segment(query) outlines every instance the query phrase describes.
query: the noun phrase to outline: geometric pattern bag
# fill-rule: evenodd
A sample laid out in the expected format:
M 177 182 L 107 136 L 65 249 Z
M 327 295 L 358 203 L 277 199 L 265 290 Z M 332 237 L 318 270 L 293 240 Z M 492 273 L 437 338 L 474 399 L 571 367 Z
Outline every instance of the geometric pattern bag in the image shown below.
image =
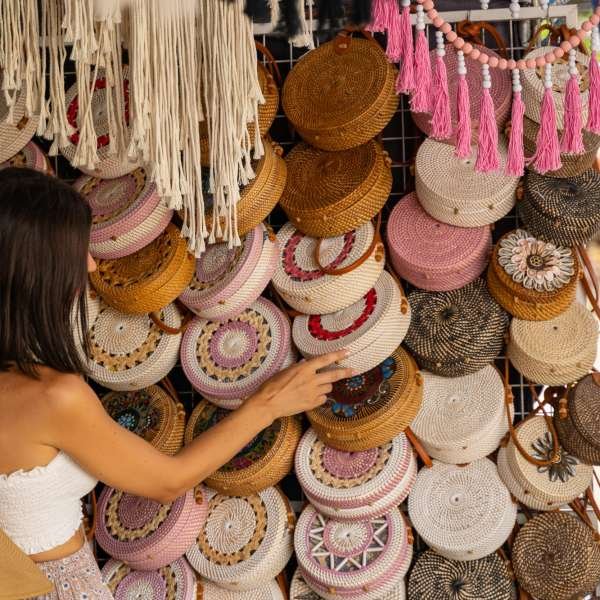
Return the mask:
M 13 156 L 0 164 L 0 169 L 11 167 L 25 167 L 52 175 L 53 171 L 47 156 L 42 149 L 37 146 L 34 142 L 30 141 L 18 152 Z M 6 126 L 6 123 L 1 124 Z M 5 138 L 0 138 L 4 141 Z
M 8 160 L 22 150 L 35 134 L 39 119 L 39 115 L 33 114 L 29 117 L 25 116 L 27 101 L 27 95 L 24 90 L 16 95 L 12 109 L 13 113 L 12 120 L 8 119 L 8 108 L 5 98 L 5 94 L 0 94 L 0 138 L 2 142 L 0 149 L 0 164 Z

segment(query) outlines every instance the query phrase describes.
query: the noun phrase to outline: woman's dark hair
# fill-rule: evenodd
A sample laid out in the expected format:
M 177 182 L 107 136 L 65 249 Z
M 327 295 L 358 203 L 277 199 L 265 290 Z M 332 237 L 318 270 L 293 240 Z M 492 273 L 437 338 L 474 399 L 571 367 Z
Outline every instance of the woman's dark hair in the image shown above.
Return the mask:
M 9 168 L 0 171 L 0 371 L 16 368 L 29 376 L 38 377 L 38 365 L 44 365 L 65 373 L 85 373 L 84 360 L 78 345 L 87 353 L 86 335 L 87 327 L 86 289 L 87 283 L 87 255 L 92 218 L 89 206 L 73 188 L 55 178 L 27 168 Z

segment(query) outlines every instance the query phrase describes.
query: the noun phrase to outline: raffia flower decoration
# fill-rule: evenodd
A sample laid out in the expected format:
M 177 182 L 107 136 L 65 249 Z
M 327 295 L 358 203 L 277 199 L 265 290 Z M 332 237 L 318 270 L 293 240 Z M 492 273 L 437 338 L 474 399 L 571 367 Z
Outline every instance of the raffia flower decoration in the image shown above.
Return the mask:
M 554 291 L 560 289 L 568 283 L 575 272 L 573 252 L 570 248 L 561 247 L 535 238 L 522 229 L 518 229 L 501 239 L 498 254 L 498 261 L 505 271 L 515 282 L 520 283 L 526 288 L 538 291 Z
M 575 457 L 569 454 L 561 447 L 559 453 L 558 461 L 548 466 L 538 467 L 537 469 L 539 473 L 547 473 L 550 481 L 555 482 L 560 481 L 565 483 L 572 477 L 576 476 L 576 468 L 578 461 Z M 553 455 L 553 442 L 551 433 L 547 432 L 531 444 L 534 450 L 533 457 L 539 460 L 547 461 L 551 459 Z

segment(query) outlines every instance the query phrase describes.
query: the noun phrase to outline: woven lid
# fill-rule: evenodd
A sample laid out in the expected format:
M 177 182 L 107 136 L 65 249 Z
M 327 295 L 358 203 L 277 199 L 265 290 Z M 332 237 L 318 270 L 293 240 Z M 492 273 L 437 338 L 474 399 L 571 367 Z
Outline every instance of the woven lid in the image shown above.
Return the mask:
M 218 492 L 231 495 L 248 495 L 276 484 L 291 471 L 295 451 L 301 435 L 301 425 L 296 417 L 286 417 L 275 421 L 251 440 L 238 454 L 205 480 L 206 484 Z M 195 438 L 209 429 L 228 415 L 230 411 L 215 406 L 205 400 L 201 400 L 192 413 L 186 426 L 185 441 L 187 445 Z
M 412 557 L 412 537 L 400 511 L 396 507 L 384 516 L 350 523 L 346 523 L 327 518 L 316 511 L 313 506 L 308 505 L 299 517 L 294 536 L 296 556 L 304 580 L 326 600 L 343 597 L 364 600 L 379 600 L 398 585 L 409 568 Z
M 209 504 L 207 520 L 195 543 L 186 553 L 189 562 L 200 575 L 227 589 L 244 591 L 267 584 L 285 567 L 293 552 L 293 538 L 294 516 L 287 500 L 277 488 L 269 488 L 259 493 L 242 497 L 228 497 L 209 490 Z
M 500 138 L 498 147 L 501 159 L 501 165 L 499 171 L 483 173 L 475 171 L 475 158 L 460 159 L 454 156 L 454 146 L 426 138 L 419 148 L 415 163 L 416 191 L 422 207 L 433 217 L 443 222 L 462 227 L 473 227 L 491 224 L 506 215 L 515 205 L 515 192 L 520 178 L 503 174 L 507 153 L 506 142 Z
M 445 291 L 459 288 L 477 278 L 485 268 L 491 247 L 491 232 L 488 226 L 468 228 L 452 226 L 436 220 L 423 210 L 414 192 L 405 196 L 396 204 L 389 217 L 387 225 L 387 236 L 390 252 L 390 258 L 396 272 L 406 280 L 420 288 L 435 291 Z
M 591 444 L 600 448 L 600 423 L 598 416 L 600 413 L 600 387 L 596 382 L 593 375 L 588 375 L 581 380 L 569 395 L 569 415 L 580 434 Z
M 324 314 L 343 309 L 357 301 L 371 289 L 379 277 L 384 267 L 384 250 L 372 223 L 368 222 L 357 229 L 333 238 L 319 239 L 307 236 L 298 230 L 290 223 L 283 226 L 277 234 L 280 250 L 279 260 L 273 278 L 273 284 L 278 292 L 288 304 L 297 310 L 306 314 Z M 365 255 L 369 256 L 361 264 L 357 264 Z M 343 272 L 356 264 L 358 265 L 348 272 Z M 319 253 L 319 265 L 316 260 L 317 249 Z M 341 274 L 329 274 L 332 270 Z
M 201 486 L 189 491 L 170 504 L 161 504 L 153 500 L 132 495 L 107 486 L 103 490 L 98 501 L 98 522 L 95 534 L 97 542 L 110 556 L 123 561 L 133 568 L 147 570 L 159 569 L 180 558 L 193 542 L 201 528 L 207 513 L 207 503 L 205 489 Z
M 22 91 L 16 94 L 13 109 L 13 117 L 12 122 L 8 120 L 9 109 L 6 103 L 5 93 L 0 94 L 0 138 L 2 142 L 0 149 L 0 163 L 4 163 L 24 148 L 34 135 L 38 124 L 39 118 L 39 114 L 34 114 L 30 116 L 26 116 L 27 95 L 25 89 L 25 82 L 23 81 Z
M 282 103 L 286 116 L 303 138 L 314 146 L 330 150 L 341 150 L 355 147 L 370 140 L 383 130 L 397 109 L 399 101 L 394 88 L 397 71 L 388 61 L 380 45 L 372 40 L 340 36 L 302 57 L 286 78 L 282 94 Z
M 121 600 L 197 600 L 197 588 L 195 574 L 184 558 L 180 558 L 169 565 L 158 570 L 146 571 L 136 571 L 124 563 L 116 560 L 108 560 L 102 570 L 102 579 L 116 599 Z
M 101 400 L 106 411 L 118 424 L 146 440 L 159 450 L 168 454 L 173 455 L 182 448 L 185 417 L 185 410 L 182 404 L 174 400 L 167 392 L 155 384 L 145 389 L 131 392 L 112 392 L 103 396 Z
M 0 169 L 12 167 L 24 167 L 40 171 L 48 174 L 52 174 L 52 169 L 48 161 L 46 154 L 35 143 L 30 141 L 20 150 L 14 155 L 4 162 L 0 163 Z M 0 124 L 0 132 L 2 126 L 6 123 Z
M 425 542 L 439 553 L 449 558 L 461 560 L 475 560 L 495 551 L 505 542 L 513 527 L 516 517 L 516 508 L 506 487 L 500 479 L 495 465 L 486 457 L 464 466 L 448 465 L 434 459 L 432 468 L 421 468 L 408 501 L 408 506 L 411 522 Z
M 502 309 L 490 295 L 483 280 L 478 279 L 458 290 L 443 292 L 432 292 L 413 290 L 407 298 L 414 314 L 405 342 L 420 366 L 436 374 L 449 377 L 455 377 L 476 372 L 492 362 L 501 351 L 504 341 L 504 336 L 509 320 L 507 313 Z
M 75 182 L 74 187 L 90 205 L 93 217 L 90 241 L 90 251 L 94 257 L 105 259 L 120 258 L 136 252 L 156 239 L 164 230 L 172 218 L 173 212 L 159 196 L 155 185 L 143 169 L 139 168 L 128 174 L 118 178 L 108 180 L 84 175 Z
M 505 563 L 495 552 L 477 560 L 461 561 L 450 560 L 433 551 L 429 550 L 419 556 L 411 572 L 408 587 L 408 600 L 467 600 L 474 599 L 497 600 L 512 600 L 514 592 L 514 585 Z
M 559 512 L 553 512 L 538 515 L 526 523 L 519 532 L 513 545 L 512 560 L 514 571 L 521 586 L 532 595 L 543 600 L 569 600 L 584 593 L 593 591 L 600 580 L 600 547 L 594 539 L 591 529 L 573 516 Z
M 358 452 L 345 452 L 329 447 L 319 440 L 314 429 L 309 429 L 304 435 L 297 449 L 295 459 L 295 472 L 305 494 L 323 515 L 339 520 L 361 520 L 386 514 L 394 507 L 400 505 L 408 495 L 416 476 L 417 464 L 412 447 L 404 433 L 400 434 L 387 443 L 369 450 Z
M 235 591 L 223 589 L 214 583 L 207 580 L 198 579 L 198 600 L 286 600 L 286 599 L 279 584 L 275 579 L 257 588 L 246 591 Z

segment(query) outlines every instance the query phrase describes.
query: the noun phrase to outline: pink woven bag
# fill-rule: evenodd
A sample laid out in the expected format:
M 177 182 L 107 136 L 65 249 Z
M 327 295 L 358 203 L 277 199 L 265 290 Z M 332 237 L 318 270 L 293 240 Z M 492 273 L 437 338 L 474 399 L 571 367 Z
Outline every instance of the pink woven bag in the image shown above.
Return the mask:
M 40 171 L 48 174 L 52 174 L 52 169 L 46 155 L 42 149 L 37 146 L 34 142 L 30 141 L 18 152 L 10 158 L 4 162 L 0 163 L 0 169 L 12 167 L 25 167 Z
M 460 288 L 479 277 L 487 265 L 492 247 L 492 238 L 489 226 L 466 228 L 445 224 L 433 218 L 421 207 L 415 192 L 407 195 L 398 202 L 390 214 L 387 226 L 387 237 L 391 263 L 397 274 L 419 288 L 430 291 L 448 291 Z

